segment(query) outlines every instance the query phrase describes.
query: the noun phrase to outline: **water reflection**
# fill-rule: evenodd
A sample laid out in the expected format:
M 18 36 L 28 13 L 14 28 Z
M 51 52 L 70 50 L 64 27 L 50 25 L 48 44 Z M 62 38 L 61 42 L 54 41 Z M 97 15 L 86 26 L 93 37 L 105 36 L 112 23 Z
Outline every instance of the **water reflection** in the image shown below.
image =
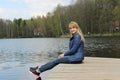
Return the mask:
M 33 39 L 1 39 L 0 42 L 0 63 L 8 62 L 13 61 L 21 61 L 19 62 L 23 63 L 40 62 L 49 60 L 55 58 L 56 56 L 57 58 L 58 52 L 64 51 L 63 52 L 67 50 L 68 48 L 69 39 L 67 38 L 35 38 Z M 107 57 L 112 57 L 119 58 L 120 56 L 120 38 L 116 37 L 114 38 L 108 37 L 106 38 L 86 38 L 85 49 L 85 55 L 88 56 Z
M 59 54 L 57 53 L 62 51 L 63 52 L 67 50 L 68 48 L 69 39 L 67 38 L 36 38 L 32 39 L 0 39 L 0 63 L 8 62 L 13 61 L 19 61 L 23 63 L 40 62 L 49 60 L 55 58 Z M 88 56 L 106 57 L 112 57 L 119 58 L 120 56 L 120 38 L 118 37 L 113 38 L 109 37 L 105 38 L 86 38 L 85 49 L 85 55 Z
M 120 58 L 120 38 L 118 37 L 113 37 L 115 38 L 109 37 L 105 37 L 101 38 L 87 38 L 86 44 L 86 48 L 85 46 L 86 50 L 85 50 L 86 56 L 103 57 L 109 57 L 116 58 Z

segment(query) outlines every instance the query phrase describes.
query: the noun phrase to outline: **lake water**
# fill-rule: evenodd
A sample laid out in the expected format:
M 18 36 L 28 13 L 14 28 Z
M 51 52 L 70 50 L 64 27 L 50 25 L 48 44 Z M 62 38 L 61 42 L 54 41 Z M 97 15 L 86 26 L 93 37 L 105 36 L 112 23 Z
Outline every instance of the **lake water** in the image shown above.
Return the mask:
M 35 80 L 35 77 L 31 76 L 32 75 L 28 73 L 30 72 L 28 71 L 30 66 L 41 65 L 55 58 L 57 58 L 58 54 L 58 52 L 63 52 L 67 50 L 68 48 L 69 38 L 26 38 L 24 39 L 0 39 L 0 75 L 0 80 Z M 112 37 L 109 37 L 105 38 L 86 38 L 85 49 L 85 54 L 86 56 L 101 57 L 109 57 L 120 58 L 120 38 L 118 37 L 110 38 Z M 47 72 L 43 73 L 42 78 L 43 76 L 43 80 L 46 80 L 47 75 L 49 72 L 49 70 L 47 74 Z

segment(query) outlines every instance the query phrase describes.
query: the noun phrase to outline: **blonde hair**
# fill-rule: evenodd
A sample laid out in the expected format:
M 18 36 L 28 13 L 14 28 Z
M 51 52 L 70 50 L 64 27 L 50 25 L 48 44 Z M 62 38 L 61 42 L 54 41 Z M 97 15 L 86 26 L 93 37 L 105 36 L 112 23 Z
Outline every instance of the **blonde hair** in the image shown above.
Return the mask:
M 85 43 L 85 39 L 83 34 L 82 31 L 79 26 L 75 21 L 71 21 L 69 24 L 69 28 L 74 27 L 77 29 L 77 33 L 81 36 L 81 40 Z M 72 34 L 71 33 L 71 35 L 72 35 Z

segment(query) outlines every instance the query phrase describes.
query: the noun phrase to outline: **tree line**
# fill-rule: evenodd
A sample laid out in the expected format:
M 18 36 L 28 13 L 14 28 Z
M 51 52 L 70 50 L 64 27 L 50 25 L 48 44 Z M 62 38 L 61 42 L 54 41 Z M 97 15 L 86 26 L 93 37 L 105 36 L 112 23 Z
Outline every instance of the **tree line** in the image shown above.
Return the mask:
M 75 3 L 67 6 L 58 5 L 53 12 L 48 12 L 46 16 L 41 16 L 33 17 L 29 19 L 25 20 L 27 19 L 18 18 L 20 19 L 14 19 L 13 21 L 9 20 L 0 19 L 0 38 L 22 38 L 43 37 L 59 37 L 62 35 L 68 34 L 69 33 L 68 26 L 69 22 L 72 21 L 76 21 L 80 26 L 84 34 L 92 33 L 94 34 L 101 33 L 113 33 L 117 31 L 119 32 L 120 24 L 120 0 L 77 0 Z

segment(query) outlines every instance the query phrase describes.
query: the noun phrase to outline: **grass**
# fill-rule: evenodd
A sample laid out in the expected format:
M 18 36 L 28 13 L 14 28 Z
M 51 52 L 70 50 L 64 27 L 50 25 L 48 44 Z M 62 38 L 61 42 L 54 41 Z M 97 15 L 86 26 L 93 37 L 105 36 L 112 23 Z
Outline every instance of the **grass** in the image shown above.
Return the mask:
M 85 35 L 85 37 L 119 37 L 120 35 L 120 33 L 116 32 L 118 33 L 106 33 L 100 34 L 102 33 L 96 34 Z

